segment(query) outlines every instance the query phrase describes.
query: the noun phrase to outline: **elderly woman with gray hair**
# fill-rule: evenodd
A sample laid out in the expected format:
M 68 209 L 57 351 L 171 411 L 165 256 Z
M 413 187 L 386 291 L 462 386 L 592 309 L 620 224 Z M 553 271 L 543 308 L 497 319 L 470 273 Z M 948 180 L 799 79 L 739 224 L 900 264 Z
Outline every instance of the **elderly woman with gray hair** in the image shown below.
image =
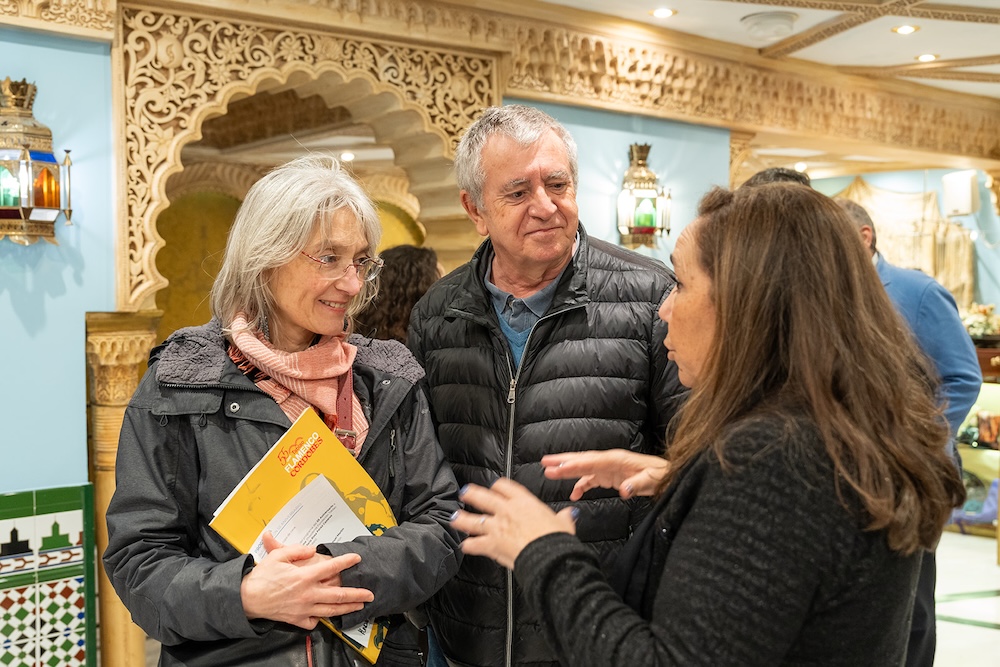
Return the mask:
M 350 336 L 352 317 L 373 297 L 381 261 L 375 254 L 380 237 L 378 214 L 360 187 L 333 158 L 308 156 L 274 169 L 250 189 L 230 232 L 223 265 L 211 292 L 213 319 L 206 325 L 179 330 L 151 352 L 149 367 L 125 413 L 117 459 L 117 489 L 108 509 L 109 544 L 103 558 L 107 573 L 134 620 L 162 645 L 160 665 L 302 665 L 332 667 L 355 665 L 358 655 L 318 621 L 324 617 L 345 628 L 377 617 L 390 627 L 377 665 L 420 665 L 415 630 L 401 615 L 421 604 L 457 571 L 460 559 L 459 536 L 447 520 L 458 509 L 456 482 L 439 449 L 424 394 L 419 387 L 422 371 L 402 344 Z M 303 411 L 314 408 L 381 488 L 400 524 L 381 535 L 310 547 L 266 541 L 267 555 L 255 565 L 251 557 L 239 553 L 209 526 L 216 508 Z

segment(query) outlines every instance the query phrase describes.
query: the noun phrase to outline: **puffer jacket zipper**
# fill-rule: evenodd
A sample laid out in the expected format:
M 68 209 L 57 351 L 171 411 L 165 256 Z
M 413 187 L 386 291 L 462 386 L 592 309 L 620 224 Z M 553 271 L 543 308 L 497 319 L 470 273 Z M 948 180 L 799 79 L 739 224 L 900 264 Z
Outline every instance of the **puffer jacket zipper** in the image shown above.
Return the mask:
M 551 319 L 568 311 L 583 307 L 583 305 L 572 305 L 544 315 L 535 322 L 526 339 L 520 362 L 515 370 L 512 364 L 508 343 L 502 332 L 494 332 L 501 337 L 504 346 L 505 356 L 511 377 L 507 399 L 509 414 L 504 474 L 508 479 L 513 477 L 512 463 L 514 442 L 516 398 L 517 386 L 532 337 L 537 328 L 544 320 Z M 513 589 L 514 585 L 512 570 L 506 570 L 506 595 L 507 617 L 505 659 L 505 667 L 512 667 L 513 663 L 514 599 Z

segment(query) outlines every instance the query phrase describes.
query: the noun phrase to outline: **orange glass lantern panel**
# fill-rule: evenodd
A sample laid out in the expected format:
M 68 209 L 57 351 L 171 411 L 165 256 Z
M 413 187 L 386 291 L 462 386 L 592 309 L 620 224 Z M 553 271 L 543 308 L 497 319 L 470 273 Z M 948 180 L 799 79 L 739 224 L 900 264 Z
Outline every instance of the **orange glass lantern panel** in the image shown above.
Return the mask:
M 40 171 L 34 182 L 34 207 L 51 208 L 57 209 L 60 208 L 60 195 L 58 178 L 47 168 L 43 167 Z

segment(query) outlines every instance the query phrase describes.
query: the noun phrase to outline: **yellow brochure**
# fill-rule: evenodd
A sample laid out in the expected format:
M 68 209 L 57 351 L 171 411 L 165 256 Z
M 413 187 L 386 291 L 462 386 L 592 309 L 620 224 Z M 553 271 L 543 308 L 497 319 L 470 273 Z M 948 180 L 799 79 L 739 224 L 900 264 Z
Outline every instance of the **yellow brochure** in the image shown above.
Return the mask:
M 216 511 L 210 526 L 238 550 L 252 555 L 257 562 L 265 555 L 261 538 L 267 529 L 283 544 L 302 544 L 313 546 L 323 543 L 345 542 L 369 533 L 378 536 L 397 523 L 382 492 L 364 469 L 312 409 L 307 409 L 243 479 Z M 320 620 L 374 665 L 380 652 L 386 629 L 381 623 L 373 622 L 340 631 L 327 619 Z

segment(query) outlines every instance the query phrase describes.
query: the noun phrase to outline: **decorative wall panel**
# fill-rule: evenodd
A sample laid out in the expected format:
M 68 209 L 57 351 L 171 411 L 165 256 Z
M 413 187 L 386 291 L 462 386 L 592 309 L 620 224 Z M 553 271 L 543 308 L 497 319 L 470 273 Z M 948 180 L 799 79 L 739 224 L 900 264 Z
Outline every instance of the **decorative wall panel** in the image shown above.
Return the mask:
M 94 567 L 95 563 L 93 493 L 90 485 L 0 495 L 0 662 L 6 667 L 91 667 L 97 664 Z
M 55 29 L 64 33 L 94 38 L 109 39 L 113 36 L 116 5 L 116 0 L 0 0 L 0 16 L 9 22 L 35 28 Z
M 180 147 L 199 137 L 199 126 L 206 117 L 220 113 L 234 96 L 252 94 L 264 82 L 283 84 L 293 77 L 324 80 L 326 92 L 351 113 L 355 121 L 371 124 L 378 139 L 388 143 L 405 138 L 410 144 L 420 133 L 437 139 L 436 150 L 398 151 L 396 164 L 408 172 L 415 193 L 449 187 L 449 159 L 460 134 L 480 109 L 499 100 L 494 59 L 451 51 L 437 51 L 380 40 L 376 42 L 319 32 L 302 32 L 228 21 L 166 14 L 124 7 L 122 57 L 125 104 L 126 209 L 121 219 L 127 254 L 119 271 L 118 297 L 123 311 L 153 307 L 153 295 L 166 283 L 155 267 L 154 256 L 162 241 L 155 232 L 155 217 L 165 206 L 164 181 L 179 168 Z

